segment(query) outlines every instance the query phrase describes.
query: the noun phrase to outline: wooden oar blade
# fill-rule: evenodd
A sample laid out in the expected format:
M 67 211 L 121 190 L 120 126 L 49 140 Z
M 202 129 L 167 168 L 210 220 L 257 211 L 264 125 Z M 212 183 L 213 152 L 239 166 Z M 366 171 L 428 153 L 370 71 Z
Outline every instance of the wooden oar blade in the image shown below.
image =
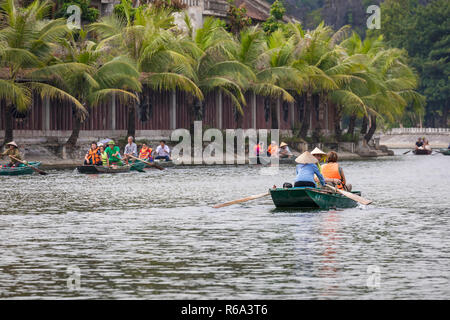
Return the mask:
M 338 190 L 338 192 L 346 196 L 351 199 L 360 203 L 364 205 L 368 205 L 372 203 L 373 201 L 362 198 L 362 197 L 350 192 L 345 191 L 341 190 Z
M 235 204 L 244 202 L 260 198 L 270 195 L 270 193 L 265 193 L 263 194 L 255 195 L 240 199 L 231 201 L 213 206 L 213 208 L 219 208 L 232 205 Z
M 155 167 L 160 170 L 165 170 L 164 168 L 160 166 L 153 163 L 148 162 L 138 158 L 131 155 L 128 156 L 136 160 L 138 160 L 148 165 Z
M 338 189 L 328 185 L 325 186 L 355 201 L 364 205 L 367 205 L 373 202 L 373 201 L 362 198 L 362 197 L 350 192 Z
M 402 154 L 404 155 L 412 151 L 413 150 L 409 150 L 405 152 Z

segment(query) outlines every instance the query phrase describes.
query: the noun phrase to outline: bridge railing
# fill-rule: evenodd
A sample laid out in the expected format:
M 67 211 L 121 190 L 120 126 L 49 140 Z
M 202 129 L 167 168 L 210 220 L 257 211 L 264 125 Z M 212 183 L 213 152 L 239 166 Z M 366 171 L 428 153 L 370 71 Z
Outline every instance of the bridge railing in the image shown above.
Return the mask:
M 450 133 L 450 128 L 392 128 L 392 129 L 384 133 L 387 134 L 433 134 L 446 133 Z

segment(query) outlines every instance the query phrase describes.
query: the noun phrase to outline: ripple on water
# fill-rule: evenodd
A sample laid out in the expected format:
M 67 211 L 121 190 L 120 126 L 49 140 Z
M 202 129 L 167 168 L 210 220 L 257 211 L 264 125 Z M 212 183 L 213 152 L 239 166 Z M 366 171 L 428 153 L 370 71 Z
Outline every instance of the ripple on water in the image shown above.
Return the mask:
M 0 177 L 0 232 L 2 256 L 0 263 L 0 297 L 5 298 L 176 298 L 299 299 L 356 298 L 360 299 L 387 298 L 447 298 L 450 293 L 450 239 L 448 190 L 450 178 L 448 167 L 450 158 L 439 155 L 424 157 L 406 155 L 371 161 L 343 162 L 347 178 L 366 197 L 374 200 L 374 205 L 343 210 L 300 212 L 274 210 L 270 197 L 220 209 L 210 208 L 214 204 L 265 192 L 270 186 L 293 180 L 294 170 L 293 166 L 282 166 L 277 176 L 261 175 L 260 168 L 247 166 L 199 167 L 114 175 L 85 176 L 69 171 L 52 171 L 50 175 L 8 178 Z M 71 291 L 67 289 L 68 269 L 71 265 L 80 269 L 80 291 Z M 380 287 L 375 289 L 367 286 L 369 265 L 377 267 L 380 272 Z

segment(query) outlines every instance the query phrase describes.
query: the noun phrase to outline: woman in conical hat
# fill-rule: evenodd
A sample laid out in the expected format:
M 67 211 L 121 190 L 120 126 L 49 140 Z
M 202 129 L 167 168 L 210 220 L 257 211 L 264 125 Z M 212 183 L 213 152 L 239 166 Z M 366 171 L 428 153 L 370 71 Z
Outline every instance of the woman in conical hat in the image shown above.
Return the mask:
M 311 153 L 318 161 L 317 165 L 319 169 L 320 172 L 322 172 L 321 164 L 320 163 L 321 161 L 324 162 L 326 158 L 326 153 L 321 150 L 320 149 L 316 147 Z
M 19 151 L 18 146 L 14 141 L 13 141 L 6 144 L 6 150 L 1 154 L 0 155 L 0 159 L 1 159 L 5 156 L 11 156 L 15 158 L 16 159 L 14 159 L 10 157 L 10 162 L 6 166 L 10 167 L 14 167 L 20 165 L 20 162 L 17 160 L 22 160 L 22 158 Z
M 314 174 L 318 177 L 321 185 L 325 185 L 325 181 L 317 166 L 318 161 L 310 152 L 306 151 L 295 159 L 295 162 L 298 163 L 296 167 L 296 176 L 295 180 L 294 187 L 310 187 L 314 188 L 317 187 L 314 178 Z
M 292 154 L 289 149 L 288 144 L 284 142 L 283 141 L 280 145 L 279 156 L 281 158 L 288 158 L 293 155 Z

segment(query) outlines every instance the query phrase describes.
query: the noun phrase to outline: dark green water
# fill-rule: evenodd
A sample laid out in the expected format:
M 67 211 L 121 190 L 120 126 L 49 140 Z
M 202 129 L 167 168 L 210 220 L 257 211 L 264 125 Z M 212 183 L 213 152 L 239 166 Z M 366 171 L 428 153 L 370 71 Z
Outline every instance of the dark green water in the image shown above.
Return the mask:
M 407 155 L 369 161 L 342 162 L 348 180 L 367 198 L 374 200 L 373 205 L 337 211 L 295 212 L 275 212 L 270 197 L 221 209 L 210 208 L 214 204 L 265 192 L 270 187 L 294 179 L 294 166 L 282 166 L 277 176 L 262 175 L 259 166 L 177 168 L 119 175 L 87 176 L 70 171 L 52 171 L 49 176 L 0 177 L 0 298 L 97 298 L 196 299 L 224 298 L 247 299 L 405 299 L 450 298 L 450 156 L 421 156 Z

